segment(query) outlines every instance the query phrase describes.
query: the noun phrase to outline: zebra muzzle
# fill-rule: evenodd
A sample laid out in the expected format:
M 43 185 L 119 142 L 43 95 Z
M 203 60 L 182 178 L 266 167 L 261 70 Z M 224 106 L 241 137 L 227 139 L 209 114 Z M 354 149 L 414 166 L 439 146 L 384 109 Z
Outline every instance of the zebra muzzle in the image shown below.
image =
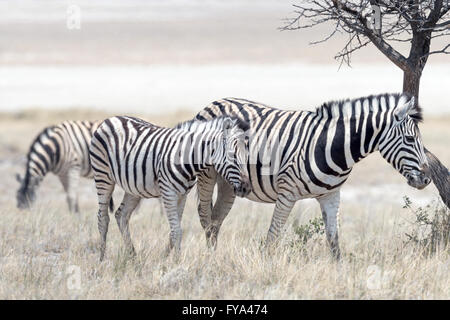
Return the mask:
M 408 185 L 409 185 L 420 190 L 426 187 L 431 181 L 431 180 L 425 173 L 425 172 L 420 171 L 411 174 L 407 177 L 407 181 Z
M 242 175 L 240 184 L 237 185 L 234 190 L 236 195 L 240 197 L 244 197 L 248 195 L 251 191 L 251 185 L 248 177 L 247 176 L 243 176 Z

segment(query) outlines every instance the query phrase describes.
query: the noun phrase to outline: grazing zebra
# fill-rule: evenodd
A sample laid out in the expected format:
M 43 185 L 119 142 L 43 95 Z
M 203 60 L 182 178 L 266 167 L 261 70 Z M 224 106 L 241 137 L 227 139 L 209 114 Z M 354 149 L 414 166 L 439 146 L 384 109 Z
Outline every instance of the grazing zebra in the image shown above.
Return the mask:
M 104 121 L 94 133 L 90 148 L 91 159 L 98 196 L 99 207 L 98 216 L 98 228 L 101 236 L 100 253 L 100 261 L 104 258 L 109 220 L 107 205 L 116 183 L 125 191 L 123 200 L 115 214 L 116 220 L 128 251 L 134 255 L 134 250 L 129 231 L 129 220 L 133 211 L 142 198 L 161 197 L 170 225 L 169 250 L 174 248 L 179 251 L 181 240 L 181 220 L 187 194 L 193 186 L 199 173 L 212 167 L 226 180 L 238 195 L 245 196 L 250 191 L 248 179 L 243 173 L 241 167 L 242 161 L 245 157 L 246 145 L 244 133 L 248 128 L 247 124 L 237 118 L 221 117 L 206 122 L 190 121 L 180 124 L 175 128 L 165 128 L 156 126 L 140 119 L 129 117 L 112 117 Z
M 228 98 L 216 101 L 198 113 L 195 119 L 202 121 L 224 116 L 237 116 L 249 123 L 249 157 L 247 163 L 247 168 L 252 190 L 246 198 L 255 201 L 276 204 L 266 242 L 271 244 L 279 235 L 296 201 L 305 198 L 315 198 L 319 202 L 326 228 L 326 234 L 333 254 L 338 258 L 340 254 L 338 242 L 338 214 L 340 199 L 340 188 L 347 179 L 354 164 L 373 152 L 379 150 L 382 156 L 399 172 L 406 178 L 409 185 L 419 189 L 423 188 L 431 181 L 425 174 L 427 165 L 418 124 L 422 119 L 421 109 L 414 104 L 414 99 L 405 94 L 383 94 L 350 100 L 333 101 L 325 103 L 314 111 L 284 111 L 243 99 Z M 209 245 L 215 246 L 221 225 L 232 206 L 235 197 L 232 191 L 212 169 L 198 177 L 199 214 Z M 212 197 L 214 186 L 217 181 L 218 187 L 218 198 L 213 208 Z
M 90 163 L 89 154 L 89 147 L 92 135 L 100 123 L 100 121 L 65 121 L 57 125 L 46 127 L 35 139 L 31 145 L 27 157 L 26 170 L 23 179 L 19 174 L 15 175 L 20 184 L 16 197 L 17 199 L 17 207 L 21 209 L 29 208 L 36 198 L 36 189 L 47 173 L 51 172 L 58 176 L 62 184 L 67 195 L 67 200 L 70 212 L 79 212 L 77 193 L 77 188 L 80 177 L 92 178 L 93 174 Z

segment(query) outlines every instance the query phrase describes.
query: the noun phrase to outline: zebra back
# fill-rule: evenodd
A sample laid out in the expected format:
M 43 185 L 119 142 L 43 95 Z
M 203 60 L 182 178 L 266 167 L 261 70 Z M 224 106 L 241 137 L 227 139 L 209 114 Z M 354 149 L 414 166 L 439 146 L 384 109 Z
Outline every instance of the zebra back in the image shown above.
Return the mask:
M 27 159 L 25 175 L 23 181 L 25 185 L 29 183 L 30 179 L 42 179 L 48 172 L 52 172 L 58 175 L 65 172 L 71 167 L 75 166 L 79 167 L 81 176 L 89 177 L 92 176 L 92 169 L 90 165 L 89 152 L 89 146 L 93 132 L 98 126 L 101 121 L 72 121 L 68 120 L 61 123 L 44 128 L 33 141 L 27 154 Z

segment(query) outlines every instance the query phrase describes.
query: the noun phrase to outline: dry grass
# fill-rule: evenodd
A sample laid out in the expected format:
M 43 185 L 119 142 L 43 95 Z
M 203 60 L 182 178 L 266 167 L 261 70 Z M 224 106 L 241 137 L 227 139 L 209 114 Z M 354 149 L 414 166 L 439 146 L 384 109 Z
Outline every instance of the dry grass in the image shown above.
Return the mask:
M 84 207 L 81 216 L 74 216 L 65 211 L 65 203 L 49 206 L 44 205 L 27 212 L 19 212 L 13 207 L 2 208 L 2 218 L 0 259 L 0 298 L 5 299 L 73 299 L 234 299 L 238 298 L 251 299 L 379 299 L 450 299 L 449 251 L 441 249 L 428 258 L 419 253 L 420 247 L 403 242 L 407 211 L 394 212 L 382 208 L 362 210 L 344 205 L 345 215 L 342 221 L 341 237 L 344 255 L 340 264 L 331 259 L 323 235 L 307 243 L 305 249 L 289 245 L 295 235 L 290 228 L 275 252 L 269 254 L 261 249 L 260 243 L 268 226 L 271 213 L 270 206 L 257 206 L 242 200 L 236 205 L 225 224 L 217 252 L 206 250 L 204 236 L 195 213 L 194 201 L 189 201 L 183 222 L 184 235 L 181 255 L 165 257 L 164 252 L 168 239 L 167 220 L 147 203 L 131 220 L 132 234 L 138 253 L 133 261 L 123 255 L 121 237 L 113 219 L 110 228 L 106 262 L 98 263 L 99 253 L 97 248 L 96 209 L 93 203 Z M 80 286 L 76 287 L 76 270 L 80 272 Z M 320 215 L 316 208 L 311 210 L 313 215 Z
M 80 118 L 80 113 L 66 114 L 48 113 L 48 117 L 37 118 L 31 114 L 0 116 L 0 174 L 3 178 L 0 184 L 0 299 L 247 299 L 381 299 L 450 299 L 450 254 L 448 248 L 438 248 L 434 254 L 428 256 L 421 254 L 421 245 L 408 242 L 405 233 L 411 231 L 414 214 L 409 210 L 402 208 L 400 195 L 398 204 L 377 201 L 368 196 L 370 201 L 342 201 L 340 240 L 343 253 L 342 261 L 337 263 L 332 260 L 324 235 L 316 235 L 303 246 L 291 244 L 297 240 L 293 225 L 303 224 L 320 215 L 318 206 L 313 200 L 298 203 L 287 222 L 287 231 L 275 252 L 267 253 L 261 246 L 270 222 L 273 206 L 254 203 L 239 199 L 225 222 L 220 236 L 218 249 L 214 252 L 207 249 L 205 239 L 197 216 L 194 194 L 190 195 L 183 218 L 183 232 L 182 250 L 179 257 L 164 254 L 168 239 L 168 224 L 165 217 L 160 214 L 158 202 L 154 200 L 144 201 L 140 209 L 131 219 L 131 232 L 137 251 L 137 257 L 132 261 L 123 255 L 122 239 L 112 215 L 105 262 L 99 263 L 98 239 L 95 192 L 92 183 L 86 180 L 82 182 L 80 198 L 81 215 L 69 215 L 62 190 L 54 176 L 47 177 L 41 187 L 37 206 L 28 212 L 15 209 L 15 183 L 13 175 L 23 164 L 22 156 L 33 136 L 45 124 L 59 121 L 59 118 Z M 372 157 L 356 171 L 348 187 L 365 188 L 374 185 L 383 186 L 380 176 L 385 174 L 389 183 L 404 183 L 401 177 L 395 176 L 387 165 Z M 445 148 L 449 136 L 445 121 L 439 119 L 426 124 L 435 131 L 424 132 L 424 139 L 430 141 L 428 146 L 447 164 L 450 156 Z M 165 118 L 145 117 L 157 123 L 173 124 L 175 119 L 188 119 L 192 114 L 181 113 L 175 116 Z M 94 118 L 105 115 L 82 113 L 81 117 Z M 365 174 L 368 179 L 364 182 L 360 174 Z M 434 197 L 436 193 L 431 189 L 429 196 Z M 437 139 L 428 139 L 435 134 Z M 414 203 L 414 192 L 410 197 Z

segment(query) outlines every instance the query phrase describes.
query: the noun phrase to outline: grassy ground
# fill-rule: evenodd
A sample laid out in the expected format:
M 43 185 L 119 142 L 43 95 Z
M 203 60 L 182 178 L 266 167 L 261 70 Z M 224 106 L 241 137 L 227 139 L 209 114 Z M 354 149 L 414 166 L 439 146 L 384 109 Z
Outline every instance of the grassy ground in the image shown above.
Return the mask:
M 431 186 L 422 191 L 416 191 L 406 186 L 404 179 L 375 155 L 360 163 L 343 189 L 340 238 L 343 253 L 342 262 L 336 263 L 331 259 L 324 235 L 316 234 L 304 246 L 294 231 L 297 224 L 307 224 L 310 219 L 321 216 L 317 204 L 313 201 L 298 202 L 288 221 L 286 231 L 277 249 L 270 253 L 262 250 L 261 244 L 270 223 L 273 207 L 239 199 L 224 223 L 216 252 L 208 250 L 196 212 L 195 195 L 191 194 L 184 213 L 182 250 L 179 257 L 164 254 L 168 239 L 168 224 L 156 200 L 146 200 L 131 220 L 131 234 L 137 250 L 137 257 L 133 260 L 126 259 L 122 251 L 122 241 L 113 215 L 111 219 L 105 262 L 99 263 L 95 189 L 89 180 L 83 180 L 80 189 L 81 214 L 75 216 L 68 213 L 64 195 L 57 179 L 51 175 L 45 179 L 38 194 L 38 202 L 32 210 L 20 211 L 15 208 L 15 191 L 17 187 L 13 173 L 23 170 L 23 156 L 35 134 L 45 125 L 65 119 L 105 118 L 106 114 L 86 111 L 44 112 L 27 111 L 19 114 L 0 114 L 0 121 L 0 299 L 34 299 L 39 298 L 58 299 L 175 299 L 179 298 L 194 299 L 314 299 L 318 298 L 371 299 L 450 299 L 450 254 L 448 248 L 441 248 L 432 256 L 424 256 L 419 245 L 406 242 L 405 233 L 412 231 L 414 217 L 410 210 L 402 209 L 402 195 L 406 194 L 414 201 L 419 198 L 426 202 L 437 198 L 437 191 Z M 421 127 L 425 143 L 446 165 L 450 163 L 448 144 L 450 135 L 449 118 L 428 119 Z M 192 117 L 192 113 L 181 112 L 166 117 L 147 115 L 146 119 L 162 125 L 168 125 Z

